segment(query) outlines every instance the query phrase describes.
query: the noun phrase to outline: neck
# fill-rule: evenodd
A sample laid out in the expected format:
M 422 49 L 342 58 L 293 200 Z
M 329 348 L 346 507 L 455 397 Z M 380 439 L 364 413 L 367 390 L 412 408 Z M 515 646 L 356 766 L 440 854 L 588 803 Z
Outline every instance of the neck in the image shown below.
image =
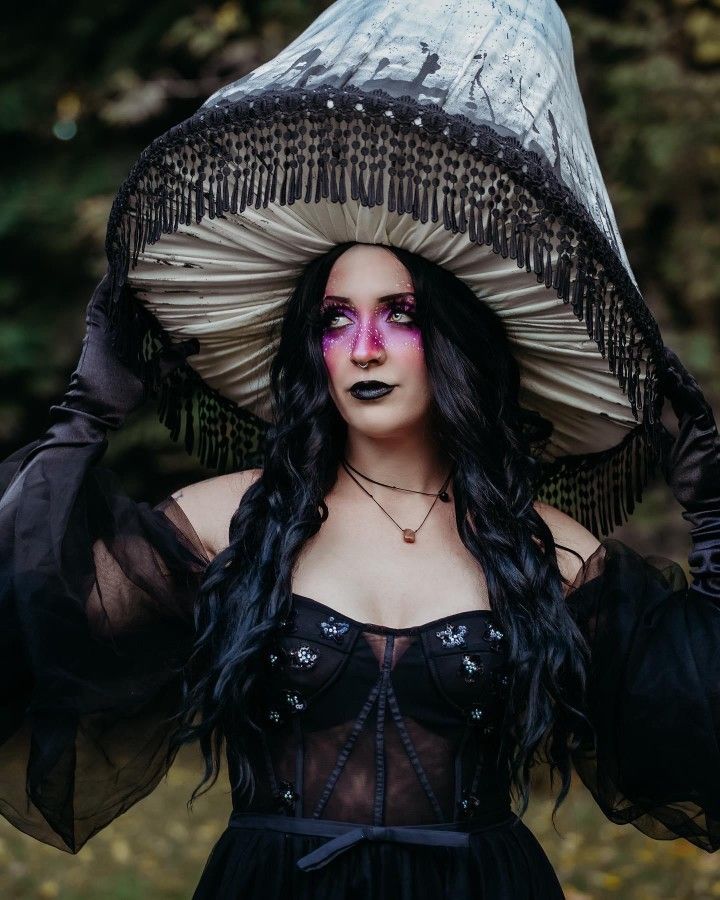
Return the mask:
M 372 479 L 412 490 L 425 491 L 438 491 L 451 469 L 451 460 L 424 429 L 419 432 L 406 430 L 400 434 L 379 438 L 348 429 L 345 451 L 345 458 L 355 469 Z

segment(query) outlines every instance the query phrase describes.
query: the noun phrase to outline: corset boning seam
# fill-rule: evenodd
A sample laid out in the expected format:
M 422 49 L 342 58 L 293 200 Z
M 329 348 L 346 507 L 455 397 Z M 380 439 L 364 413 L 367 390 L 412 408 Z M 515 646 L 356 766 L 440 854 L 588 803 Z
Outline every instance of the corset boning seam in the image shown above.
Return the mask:
M 386 774 L 384 736 L 387 696 L 394 645 L 395 636 L 391 634 L 386 637 L 385 647 L 381 675 L 381 684 L 376 713 L 376 727 L 375 746 L 376 778 L 373 817 L 373 825 L 381 825 L 383 821 L 385 790 L 385 778 Z
M 338 755 L 333 771 L 327 781 L 311 817 L 316 818 L 320 817 L 341 774 L 356 740 L 361 731 L 376 700 L 382 684 L 382 672 L 370 692 L 345 744 Z
M 479 747 L 477 750 L 476 762 L 470 788 L 470 794 L 474 795 L 478 788 L 481 772 L 484 766 L 485 760 L 485 756 L 483 748 Z
M 304 813 L 304 787 L 303 783 L 304 767 L 304 731 L 300 718 L 296 716 L 294 719 L 294 736 L 296 743 L 295 766 L 295 789 L 299 798 L 295 806 L 295 817 L 302 817 Z
M 442 810 L 433 790 L 427 775 L 421 763 L 402 716 L 392 683 L 391 681 L 388 686 L 387 695 L 390 711 L 401 738 L 406 753 L 422 787 L 432 807 L 438 822 L 444 821 Z
M 272 794 L 276 794 L 278 790 L 278 783 L 272 756 L 269 748 L 265 731 L 261 730 L 259 735 L 261 747 L 266 770 Z
M 465 752 L 466 745 L 470 736 L 470 729 L 466 726 L 461 738 L 456 749 L 454 764 L 453 806 L 453 815 L 457 814 L 462 797 L 463 779 L 463 756 Z

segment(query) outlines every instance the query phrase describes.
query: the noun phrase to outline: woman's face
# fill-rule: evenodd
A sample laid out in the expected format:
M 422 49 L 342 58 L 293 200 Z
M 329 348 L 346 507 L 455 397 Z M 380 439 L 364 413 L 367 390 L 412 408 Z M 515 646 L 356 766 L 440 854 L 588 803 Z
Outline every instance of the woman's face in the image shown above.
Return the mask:
M 416 323 L 414 286 L 408 269 L 389 251 L 379 246 L 357 245 L 348 250 L 335 262 L 328 278 L 321 308 L 322 320 L 322 349 L 328 375 L 330 393 L 341 415 L 348 425 L 367 435 L 379 438 L 393 436 L 424 422 L 428 415 L 432 398 L 420 329 Z M 391 387 L 389 391 L 362 394 L 351 392 L 352 387 L 361 381 L 382 382 Z

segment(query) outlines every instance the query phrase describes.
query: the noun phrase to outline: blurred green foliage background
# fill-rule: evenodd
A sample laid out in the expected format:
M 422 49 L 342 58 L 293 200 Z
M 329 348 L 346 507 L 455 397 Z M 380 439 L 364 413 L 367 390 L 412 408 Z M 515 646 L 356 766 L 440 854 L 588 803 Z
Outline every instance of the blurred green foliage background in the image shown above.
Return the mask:
M 3 456 L 43 433 L 49 406 L 61 397 L 80 351 L 86 302 L 104 267 L 104 229 L 113 196 L 140 151 L 156 136 L 194 112 L 210 93 L 274 55 L 329 4 L 320 0 L 230 0 L 226 2 L 111 0 L 16 4 L 5 19 L 2 40 L 0 102 L 2 189 L 0 196 L 0 452 Z M 717 411 L 720 394 L 720 227 L 720 0 L 560 0 L 574 37 L 576 63 L 593 139 L 633 269 L 665 337 L 700 383 Z M 199 826 L 186 819 L 184 803 L 200 769 L 195 759 L 177 763 L 170 783 L 111 826 L 74 859 L 35 843 L 0 821 L 0 893 L 3 897 L 124 898 L 189 897 L 207 853 L 224 825 L 230 799 L 217 789 L 205 802 Z M 681 842 L 651 842 L 631 828 L 617 828 L 604 821 L 579 784 L 562 814 L 571 838 L 562 842 L 549 826 L 549 806 L 541 787 L 531 822 L 559 871 L 570 897 L 686 898 L 720 896 L 720 861 Z M 106 462 L 118 472 L 131 496 L 154 503 L 181 485 L 212 475 L 170 440 L 150 402 L 112 438 Z M 631 522 L 613 533 L 643 552 L 667 555 L 686 566 L 687 528 L 663 483 L 654 484 Z M 100 866 L 108 877 L 97 881 Z

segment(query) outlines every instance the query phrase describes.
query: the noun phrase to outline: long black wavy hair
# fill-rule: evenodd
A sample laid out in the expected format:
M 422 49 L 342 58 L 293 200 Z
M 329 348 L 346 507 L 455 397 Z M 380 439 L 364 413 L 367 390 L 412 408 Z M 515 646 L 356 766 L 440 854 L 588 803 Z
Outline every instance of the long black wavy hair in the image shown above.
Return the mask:
M 520 373 L 500 317 L 453 274 L 422 257 L 398 248 L 388 248 L 411 273 L 433 399 L 433 415 L 437 438 L 454 464 L 453 492 L 458 533 L 485 573 L 491 604 L 509 640 L 510 663 L 515 669 L 502 733 L 513 796 L 521 798 L 521 817 L 529 802 L 530 771 L 535 762 L 549 762 L 552 783 L 559 772 L 561 783 L 552 818 L 567 794 L 571 779 L 571 754 L 588 722 L 582 713 L 588 648 L 567 609 L 551 531 L 532 505 L 539 471 L 538 453 L 551 435 L 552 423 L 519 405 Z M 238 776 L 232 790 L 254 794 L 255 780 L 242 736 L 260 728 L 253 714 L 252 690 L 275 627 L 290 612 L 293 566 L 305 542 L 317 533 L 329 513 L 324 498 L 336 481 L 347 429 L 330 395 L 321 346 L 320 304 L 332 265 L 354 243 L 340 244 L 307 265 L 293 290 L 280 328 L 279 346 L 271 368 L 273 423 L 267 434 L 262 473 L 244 495 L 230 522 L 230 543 L 207 567 L 195 610 L 196 642 L 186 669 L 181 725 L 171 739 L 168 757 L 183 744 L 198 740 L 204 760 L 205 772 L 188 804 L 217 781 L 225 735 L 231 734 Z

